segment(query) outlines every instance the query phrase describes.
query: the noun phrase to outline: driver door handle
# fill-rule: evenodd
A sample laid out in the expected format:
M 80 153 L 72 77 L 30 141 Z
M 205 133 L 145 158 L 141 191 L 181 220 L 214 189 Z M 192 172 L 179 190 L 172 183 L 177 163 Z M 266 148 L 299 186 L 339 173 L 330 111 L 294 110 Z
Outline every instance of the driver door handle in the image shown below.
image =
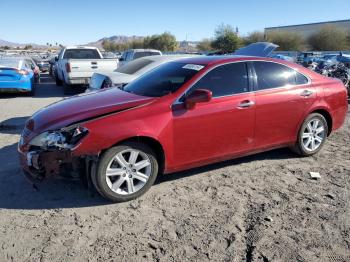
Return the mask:
M 300 95 L 304 97 L 308 97 L 312 95 L 314 93 L 312 91 L 308 90 L 303 90 L 301 94 Z
M 240 109 L 247 108 L 248 108 L 256 104 L 255 103 L 254 101 L 247 100 L 243 101 L 236 107 Z

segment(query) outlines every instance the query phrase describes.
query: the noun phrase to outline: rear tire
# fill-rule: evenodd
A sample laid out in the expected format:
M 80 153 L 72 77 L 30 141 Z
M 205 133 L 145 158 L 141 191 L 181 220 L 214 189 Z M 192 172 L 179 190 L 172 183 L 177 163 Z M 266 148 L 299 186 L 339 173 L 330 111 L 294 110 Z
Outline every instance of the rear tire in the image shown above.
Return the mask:
M 316 113 L 312 113 L 305 119 L 298 133 L 298 137 L 295 146 L 291 148 L 294 152 L 302 156 L 310 156 L 315 154 L 319 152 L 323 146 L 327 138 L 328 132 L 328 125 L 326 120 L 322 114 Z
M 99 193 L 105 198 L 114 202 L 125 202 L 139 197 L 145 193 L 155 182 L 158 172 L 158 164 L 156 156 L 152 149 L 145 144 L 133 142 L 129 142 L 111 148 L 104 153 L 100 158 L 95 172 L 91 174 L 93 183 Z
M 63 82 L 58 78 L 57 73 L 57 71 L 54 75 L 55 79 L 55 82 L 57 86 L 62 86 L 63 84 Z

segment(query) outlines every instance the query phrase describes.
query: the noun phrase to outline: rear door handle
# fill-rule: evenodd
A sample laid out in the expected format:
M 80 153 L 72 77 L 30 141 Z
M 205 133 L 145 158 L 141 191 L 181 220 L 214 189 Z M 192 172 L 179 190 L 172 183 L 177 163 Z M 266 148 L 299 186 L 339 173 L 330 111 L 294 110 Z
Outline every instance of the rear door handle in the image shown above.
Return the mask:
M 254 105 L 255 103 L 254 101 L 244 100 L 246 101 L 243 101 L 236 107 L 240 109 L 244 108 L 248 108 Z
M 303 90 L 301 94 L 300 95 L 304 97 L 308 97 L 312 95 L 314 93 L 312 91 L 308 90 Z

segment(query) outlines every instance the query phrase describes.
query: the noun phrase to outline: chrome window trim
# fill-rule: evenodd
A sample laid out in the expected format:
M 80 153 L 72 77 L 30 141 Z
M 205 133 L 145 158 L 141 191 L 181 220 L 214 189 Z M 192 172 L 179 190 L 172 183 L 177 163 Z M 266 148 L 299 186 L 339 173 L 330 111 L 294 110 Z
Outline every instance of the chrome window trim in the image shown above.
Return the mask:
M 220 64 L 217 65 L 208 70 L 202 77 L 198 79 L 183 92 L 178 96 L 178 98 L 171 104 L 173 105 L 184 104 L 180 100 L 186 92 L 190 89 L 200 80 L 210 72 L 216 68 L 220 66 L 226 65 L 228 64 L 239 63 L 260 62 L 268 62 L 278 64 L 289 68 L 301 74 L 308 79 L 308 83 L 304 84 L 289 86 L 278 87 L 260 90 L 254 90 L 254 86 L 250 86 L 249 81 L 249 76 L 250 78 L 248 65 L 247 63 L 248 82 L 250 91 L 234 94 L 222 96 L 215 97 L 211 98 L 214 99 L 226 97 L 235 96 L 243 94 L 262 92 L 264 91 L 280 89 L 290 89 L 291 87 L 311 85 L 311 80 L 308 76 L 296 69 L 288 65 L 278 62 L 268 60 L 260 59 L 262 60 L 259 59 L 255 60 L 233 61 Z

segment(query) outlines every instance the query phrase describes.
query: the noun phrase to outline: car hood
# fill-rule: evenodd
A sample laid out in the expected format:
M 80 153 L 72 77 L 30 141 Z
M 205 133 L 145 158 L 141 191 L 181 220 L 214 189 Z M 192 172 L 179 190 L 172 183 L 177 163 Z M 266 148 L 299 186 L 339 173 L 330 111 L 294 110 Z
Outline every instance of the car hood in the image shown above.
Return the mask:
M 247 46 L 241 48 L 234 52 L 233 55 L 248 56 L 268 57 L 275 49 L 279 47 L 278 45 L 272 43 L 266 42 L 256 42 L 258 43 L 253 43 Z
M 84 94 L 65 99 L 43 108 L 34 114 L 29 122 L 30 122 L 30 129 L 34 132 L 38 134 L 45 131 L 58 129 L 74 123 L 85 121 L 97 117 L 114 113 L 149 103 L 155 100 L 156 98 L 140 96 L 122 91 L 116 88 L 112 88 L 93 93 Z

